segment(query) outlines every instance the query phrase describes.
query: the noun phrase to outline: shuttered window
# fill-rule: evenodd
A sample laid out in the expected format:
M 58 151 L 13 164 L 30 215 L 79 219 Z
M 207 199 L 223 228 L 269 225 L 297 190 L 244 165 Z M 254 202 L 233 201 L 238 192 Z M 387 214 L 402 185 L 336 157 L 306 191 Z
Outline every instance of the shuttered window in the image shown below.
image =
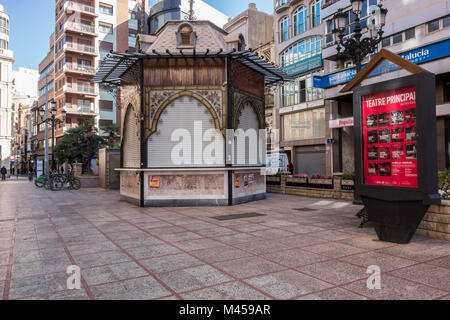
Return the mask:
M 128 108 L 125 119 L 124 136 L 123 162 L 124 168 L 140 168 L 140 144 L 139 139 L 137 135 L 137 127 L 136 118 L 134 112 L 132 108 Z
M 208 109 L 203 104 L 193 97 L 187 96 L 182 96 L 171 103 L 167 106 L 161 115 L 158 122 L 157 132 L 151 135 L 148 142 L 148 167 L 200 167 L 223 166 L 224 162 L 224 154 L 223 137 L 221 133 L 215 129 L 214 119 Z M 207 131 L 215 133 L 209 141 L 202 141 Z M 208 147 L 215 141 L 215 151 L 218 153 L 208 153 Z M 203 157 L 204 153 L 213 155 L 209 158 Z M 180 148 L 184 141 L 184 149 Z M 173 135 L 175 141 L 171 140 Z M 209 160 L 214 160 L 214 164 Z
M 259 136 L 259 123 L 257 115 L 250 103 L 246 103 L 242 109 L 239 118 L 238 129 L 242 129 L 244 133 L 236 129 L 234 143 L 234 157 L 235 161 L 233 165 L 238 166 L 247 165 L 245 166 L 260 165 L 262 162 L 259 154 L 261 151 L 261 145 Z

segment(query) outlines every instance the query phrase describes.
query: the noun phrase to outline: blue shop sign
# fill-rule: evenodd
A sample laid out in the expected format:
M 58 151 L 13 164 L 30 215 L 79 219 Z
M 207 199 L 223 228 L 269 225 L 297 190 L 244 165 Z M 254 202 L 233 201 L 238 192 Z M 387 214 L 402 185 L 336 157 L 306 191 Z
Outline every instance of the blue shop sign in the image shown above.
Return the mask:
M 397 54 L 411 63 L 419 64 L 450 56 L 450 39 L 446 39 L 432 44 Z M 313 76 L 313 86 L 317 88 L 326 88 L 349 82 L 356 74 L 356 67 L 352 67 L 341 71 L 322 76 Z M 398 66 L 390 62 L 385 61 L 378 66 L 371 72 L 369 76 L 374 76 L 383 73 L 390 72 L 400 68 Z
M 313 56 L 281 68 L 281 70 L 288 74 L 288 75 L 293 76 L 309 71 L 315 69 L 323 67 L 323 62 L 321 53 Z

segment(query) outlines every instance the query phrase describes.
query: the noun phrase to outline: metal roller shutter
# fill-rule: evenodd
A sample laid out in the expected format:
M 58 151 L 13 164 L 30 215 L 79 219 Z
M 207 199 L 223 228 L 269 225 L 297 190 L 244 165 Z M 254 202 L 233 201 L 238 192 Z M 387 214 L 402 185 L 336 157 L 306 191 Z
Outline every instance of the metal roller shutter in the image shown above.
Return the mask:
M 194 141 L 194 122 L 201 122 L 201 131 L 197 132 L 203 137 L 206 130 L 215 129 L 214 119 L 208 109 L 198 100 L 190 96 L 182 96 L 171 103 L 167 106 L 161 115 L 158 122 L 157 132 L 151 135 L 148 142 L 148 167 L 196 167 L 219 166 L 224 165 L 223 146 L 223 138 L 222 134 L 218 135 L 219 141 L 221 148 L 216 148 L 217 154 L 217 159 L 220 159 L 219 163 L 213 164 L 208 164 L 204 163 L 203 154 L 204 148 L 212 142 Z M 171 154 L 175 146 L 179 145 L 182 141 L 172 141 L 172 133 L 178 129 L 184 129 L 189 132 L 191 139 L 191 154 L 189 155 L 190 163 L 184 163 L 180 164 L 173 161 Z
M 251 129 L 255 130 L 258 143 L 256 143 L 257 151 L 258 156 L 260 151 L 259 134 L 259 123 L 258 118 L 252 106 L 247 102 L 242 109 L 240 114 L 239 119 L 238 129 L 241 129 L 245 131 Z M 255 165 L 260 165 L 262 162 L 259 156 L 256 157 L 256 161 L 251 161 L 252 159 L 250 156 L 250 146 L 254 147 L 254 145 L 250 143 L 248 138 L 246 138 L 245 149 L 245 153 L 238 152 L 238 139 L 235 135 L 235 142 L 234 151 L 236 161 L 234 165 L 246 165 L 250 166 Z
M 124 147 L 123 160 L 123 164 L 125 168 L 140 168 L 140 143 L 139 139 L 137 135 L 137 128 L 136 119 L 133 109 L 129 108 L 126 114 L 125 126 Z

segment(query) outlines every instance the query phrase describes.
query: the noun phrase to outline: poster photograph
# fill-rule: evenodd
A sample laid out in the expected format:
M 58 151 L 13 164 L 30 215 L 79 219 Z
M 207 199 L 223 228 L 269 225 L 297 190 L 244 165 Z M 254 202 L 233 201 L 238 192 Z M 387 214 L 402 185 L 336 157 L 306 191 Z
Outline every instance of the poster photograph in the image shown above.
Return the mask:
M 417 172 L 416 125 L 416 104 L 414 87 L 403 88 L 370 94 L 362 97 L 362 107 L 364 154 L 364 183 L 371 185 L 418 187 Z
M 376 146 L 369 146 L 368 149 L 368 159 L 371 160 L 378 160 L 378 147 Z
M 378 115 L 378 127 L 385 127 L 390 125 L 390 113 L 388 112 L 384 113 L 382 113 Z

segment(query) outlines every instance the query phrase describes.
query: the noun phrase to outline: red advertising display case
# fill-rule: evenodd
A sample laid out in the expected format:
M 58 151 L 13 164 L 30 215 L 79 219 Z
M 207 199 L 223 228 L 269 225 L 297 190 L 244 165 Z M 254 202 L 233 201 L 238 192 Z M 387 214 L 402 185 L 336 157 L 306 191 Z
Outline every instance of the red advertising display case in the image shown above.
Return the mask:
M 418 188 L 417 170 L 416 125 L 416 110 L 415 87 L 405 87 L 362 96 L 362 111 L 364 154 L 364 183 L 371 185 L 397 186 Z
M 409 242 L 430 205 L 441 203 L 437 190 L 437 157 L 436 132 L 435 75 L 427 72 L 422 72 L 413 75 L 370 85 L 353 87 L 353 99 L 355 126 L 355 197 L 361 199 L 369 216 L 369 220 L 375 223 L 375 229 L 380 240 L 402 243 Z

